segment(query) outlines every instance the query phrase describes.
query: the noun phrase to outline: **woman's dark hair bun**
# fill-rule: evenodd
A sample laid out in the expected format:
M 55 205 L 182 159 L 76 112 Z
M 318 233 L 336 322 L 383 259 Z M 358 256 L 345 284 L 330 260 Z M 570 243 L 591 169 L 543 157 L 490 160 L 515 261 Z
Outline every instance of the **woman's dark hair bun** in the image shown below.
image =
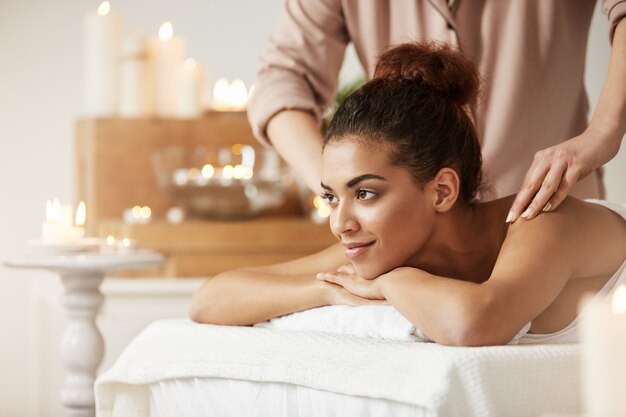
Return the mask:
M 435 93 L 462 106 L 474 101 L 478 94 L 480 80 L 475 65 L 459 51 L 445 44 L 431 43 L 409 43 L 391 47 L 380 56 L 374 75 L 374 79 L 380 79 L 416 81 L 422 86 L 427 87 Z

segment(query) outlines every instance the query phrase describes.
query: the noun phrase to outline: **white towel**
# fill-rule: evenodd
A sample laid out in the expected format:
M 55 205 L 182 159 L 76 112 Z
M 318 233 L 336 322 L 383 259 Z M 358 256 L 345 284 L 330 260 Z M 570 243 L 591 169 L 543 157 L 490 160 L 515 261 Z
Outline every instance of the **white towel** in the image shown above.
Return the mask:
M 166 320 L 153 323 L 131 342 L 111 369 L 100 375 L 95 385 L 97 412 L 98 417 L 132 417 L 150 414 L 150 384 L 158 381 L 195 378 L 221 378 L 292 384 L 348 395 L 390 400 L 417 406 L 416 416 L 466 417 L 539 416 L 549 412 L 560 414 L 579 413 L 578 345 L 495 346 L 472 348 L 443 346 L 435 343 L 413 343 L 319 332 L 287 331 L 268 328 L 202 325 L 185 320 Z
M 363 337 L 370 337 L 387 340 L 403 341 L 432 342 L 425 334 L 414 326 L 392 306 L 364 306 L 354 307 L 341 305 L 339 306 L 326 306 L 294 313 L 269 320 L 255 325 L 257 327 L 262 327 L 296 331 L 317 331 L 331 333 L 353 335 Z M 519 339 L 527 333 L 530 328 L 529 322 L 508 344 L 517 344 Z

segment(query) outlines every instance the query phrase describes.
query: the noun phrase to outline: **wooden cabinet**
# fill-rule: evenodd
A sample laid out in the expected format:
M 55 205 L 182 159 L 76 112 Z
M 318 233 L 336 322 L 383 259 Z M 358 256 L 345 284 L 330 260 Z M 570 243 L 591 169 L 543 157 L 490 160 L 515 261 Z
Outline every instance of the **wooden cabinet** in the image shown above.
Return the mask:
M 88 234 L 104 237 L 110 235 L 136 239 L 138 246 L 160 250 L 169 257 L 165 271 L 143 271 L 142 275 L 161 276 L 209 276 L 226 269 L 285 261 L 321 250 L 335 241 L 326 224 L 314 224 L 304 212 L 295 188 L 283 206 L 258 218 L 242 221 L 219 221 L 191 219 L 180 224 L 169 224 L 164 220 L 166 212 L 174 203 L 169 196 L 157 183 L 152 164 L 153 153 L 160 148 L 173 145 L 191 146 L 196 145 L 227 145 L 237 143 L 260 146 L 252 134 L 244 112 L 219 113 L 211 112 L 200 118 L 191 120 L 169 119 L 99 119 L 79 120 L 76 126 L 76 182 L 77 199 L 86 201 L 88 212 Z M 135 205 L 148 206 L 152 209 L 152 221 L 145 225 L 129 225 L 122 222 L 123 211 Z

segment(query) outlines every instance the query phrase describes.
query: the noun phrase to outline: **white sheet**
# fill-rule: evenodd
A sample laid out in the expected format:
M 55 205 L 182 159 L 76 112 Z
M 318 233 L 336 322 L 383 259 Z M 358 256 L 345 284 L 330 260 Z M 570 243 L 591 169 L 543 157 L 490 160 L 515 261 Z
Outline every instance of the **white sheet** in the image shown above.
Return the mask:
M 389 417 L 433 417 L 432 413 L 422 407 L 381 399 L 344 395 L 291 384 L 271 382 L 260 382 L 213 378 L 180 378 L 156 382 L 149 385 L 150 409 L 149 417 L 313 417 L 325 417 L 329 416 L 352 417 L 380 416 Z
M 428 415 L 452 417 L 493 416 L 540 416 L 547 413 L 579 413 L 578 345 L 503 346 L 472 348 L 447 347 L 431 343 L 402 342 L 317 332 L 285 331 L 265 328 L 201 325 L 185 320 L 168 320 L 153 323 L 128 346 L 112 368 L 98 378 L 95 389 L 98 416 L 148 416 L 150 405 L 150 384 L 180 378 L 222 378 L 290 384 L 346 395 L 382 399 L 411 405 L 428 411 Z M 250 401 L 240 397 L 236 401 Z

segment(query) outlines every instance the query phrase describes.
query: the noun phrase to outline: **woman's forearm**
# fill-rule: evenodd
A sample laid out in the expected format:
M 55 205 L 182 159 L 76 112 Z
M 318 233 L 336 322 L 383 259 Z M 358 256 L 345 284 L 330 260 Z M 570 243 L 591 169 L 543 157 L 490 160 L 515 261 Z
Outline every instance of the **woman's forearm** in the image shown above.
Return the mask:
M 321 306 L 328 305 L 329 290 L 329 284 L 316 280 L 314 276 L 299 276 L 261 273 L 256 271 L 243 269 L 220 274 L 208 280 L 196 292 L 193 297 L 190 308 L 190 318 L 196 322 L 229 325 L 249 325 L 294 312 Z
M 406 267 L 397 269 L 380 277 L 383 295 L 399 312 L 431 339 L 441 344 L 465 346 L 505 343 L 509 340 L 501 339 L 497 334 L 497 329 L 490 328 L 489 309 L 492 305 L 489 294 L 481 284 L 436 276 L 418 269 Z
M 596 133 L 602 137 L 607 138 L 607 145 L 611 146 L 617 154 L 623 135 L 626 131 L 626 19 L 622 19 L 615 29 L 609 66 L 607 76 L 600 95 L 597 105 L 590 122 L 589 130 Z M 607 161 L 600 161 L 602 164 Z
M 316 194 L 320 192 L 322 143 L 323 139 L 319 126 L 314 117 L 307 112 L 295 110 L 285 110 L 274 116 L 270 121 L 268 125 L 267 133 L 274 148 L 311 190 Z

